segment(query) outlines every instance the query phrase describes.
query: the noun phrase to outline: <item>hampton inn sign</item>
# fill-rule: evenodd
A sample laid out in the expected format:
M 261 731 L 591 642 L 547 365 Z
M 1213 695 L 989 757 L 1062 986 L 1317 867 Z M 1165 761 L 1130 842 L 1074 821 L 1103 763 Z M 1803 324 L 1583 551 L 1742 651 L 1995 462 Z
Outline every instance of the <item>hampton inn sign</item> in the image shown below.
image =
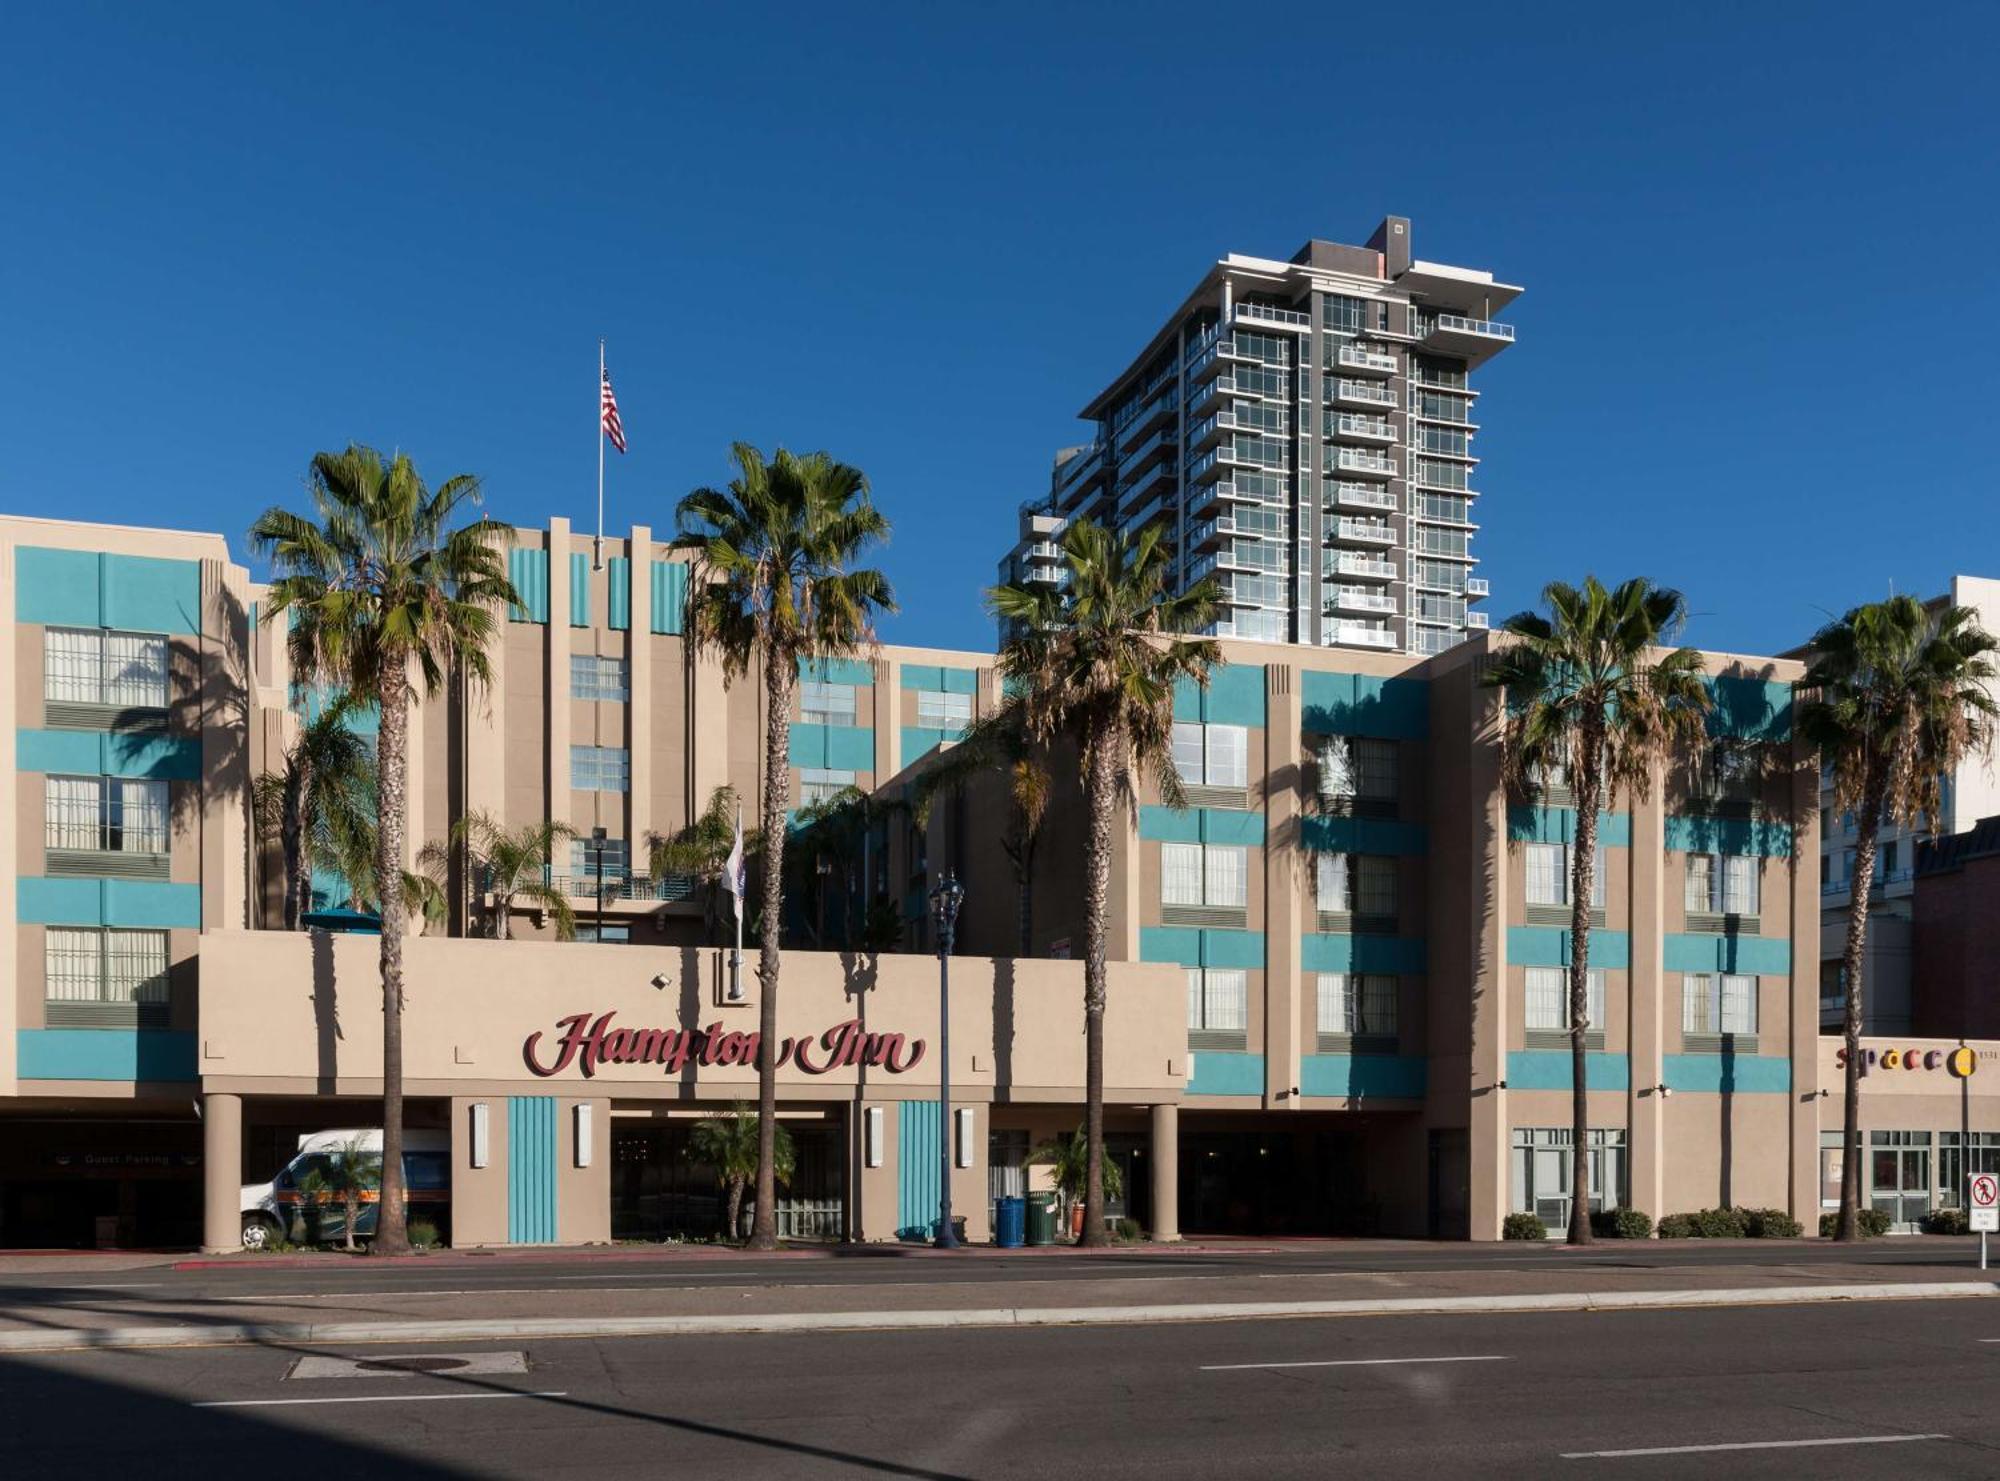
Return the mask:
M 544 1033 L 536 1030 L 522 1045 L 527 1070 L 540 1078 L 554 1077 L 575 1065 L 586 1079 L 593 1077 L 599 1065 L 658 1065 L 669 1075 L 694 1067 L 755 1066 L 759 1060 L 760 1034 L 724 1030 L 719 1022 L 702 1029 L 614 1027 L 615 1010 L 595 1015 L 577 1012 L 557 1021 L 552 1062 L 544 1063 L 539 1052 Z M 792 1064 L 807 1075 L 820 1075 L 842 1068 L 869 1067 L 900 1075 L 916 1066 L 925 1056 L 924 1040 L 908 1041 L 902 1033 L 870 1033 L 859 1018 L 836 1024 L 815 1038 L 783 1039 L 776 1065 Z

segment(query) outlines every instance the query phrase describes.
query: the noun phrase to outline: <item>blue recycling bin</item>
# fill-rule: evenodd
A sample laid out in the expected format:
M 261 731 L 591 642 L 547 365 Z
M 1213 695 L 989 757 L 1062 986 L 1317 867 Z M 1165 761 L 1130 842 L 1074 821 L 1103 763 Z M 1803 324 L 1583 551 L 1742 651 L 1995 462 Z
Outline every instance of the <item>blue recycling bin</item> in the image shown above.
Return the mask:
M 996 1200 L 995 1241 L 997 1247 L 1011 1249 L 1024 1247 L 1026 1231 L 1026 1201 L 1023 1196 L 1001 1197 Z

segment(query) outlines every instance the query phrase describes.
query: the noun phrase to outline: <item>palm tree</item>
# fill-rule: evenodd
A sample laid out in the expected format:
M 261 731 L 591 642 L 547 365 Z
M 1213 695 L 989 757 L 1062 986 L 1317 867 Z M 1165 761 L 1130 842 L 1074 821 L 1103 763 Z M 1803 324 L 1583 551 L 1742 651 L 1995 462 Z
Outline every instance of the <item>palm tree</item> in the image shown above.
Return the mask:
M 1033 1150 L 1026 1159 L 1028 1165 L 1050 1165 L 1059 1201 L 1061 1219 L 1066 1222 L 1071 1207 L 1088 1186 L 1089 1147 L 1086 1128 L 1080 1126 L 1074 1133 L 1059 1133 Z M 1099 1190 L 1102 1200 L 1118 1198 L 1123 1193 L 1122 1174 L 1116 1162 L 1100 1158 Z
M 375 804 L 375 765 L 372 745 L 349 724 L 357 705 L 345 693 L 334 696 L 318 715 L 305 723 L 285 753 L 280 769 L 262 774 L 253 786 L 253 809 L 262 836 L 280 845 L 285 879 L 283 929 L 296 932 L 310 906 L 312 874 L 316 868 L 337 868 L 367 827 Z
M 1481 682 L 1503 690 L 1502 768 L 1515 787 L 1533 797 L 1546 779 L 1566 779 L 1577 811 L 1570 866 L 1569 1008 L 1572 1063 L 1572 1156 L 1569 1243 L 1589 1244 L 1589 1127 L 1586 1064 L 1589 952 L 1598 814 L 1621 791 L 1636 799 L 1647 796 L 1657 767 L 1700 746 L 1712 701 L 1698 652 L 1685 646 L 1659 652 L 1685 625 L 1685 603 L 1680 593 L 1634 577 L 1610 591 L 1592 575 L 1579 587 L 1553 582 L 1541 593 L 1550 615 L 1524 611 L 1506 620 L 1502 630 L 1514 640 L 1499 649 Z
M 1855 1150 L 1859 1137 L 1863 960 L 1879 830 L 1885 821 L 1909 827 L 1920 819 L 1935 832 L 1941 808 L 1943 783 L 1969 756 L 1990 750 L 1997 709 L 1988 687 L 1995 678 L 1996 639 L 1979 627 L 1973 609 L 1950 605 L 1931 610 L 1907 594 L 1852 609 L 1813 638 L 1798 721 L 1801 734 L 1832 768 L 1836 806 L 1853 812 L 1857 830 L 1843 958 L 1846 1058 L 1841 1196 L 1835 1238 L 1845 1241 L 1859 1238 L 1860 1164 Z
M 377 758 L 377 879 L 402 878 L 406 835 L 408 717 L 411 700 L 437 694 L 449 672 L 463 672 L 471 683 L 486 683 L 501 605 L 518 601 L 501 554 L 512 529 L 484 517 L 458 522 L 481 498 L 478 478 L 461 474 L 430 490 L 409 457 L 351 444 L 344 452 L 315 454 L 307 479 L 308 514 L 272 506 L 252 526 L 252 545 L 271 560 L 274 577 L 263 611 L 266 622 L 289 622 L 288 649 L 298 679 L 327 681 L 380 706 Z M 404 911 L 383 910 L 379 954 L 383 996 L 383 1188 L 376 1247 L 384 1255 L 408 1252 L 402 1166 L 402 1036 Z
M 484 811 L 474 811 L 452 825 L 449 844 L 427 843 L 418 860 L 432 880 L 448 866 L 453 850 L 466 850 L 469 876 L 480 883 L 475 887 L 495 898 L 489 917 L 489 934 L 498 941 L 511 939 L 511 912 L 519 900 L 550 915 L 558 941 L 569 941 L 575 938 L 575 913 L 566 892 L 550 883 L 558 846 L 579 836 L 574 828 L 556 821 L 531 822 L 510 828 Z
M 703 813 L 671 835 L 649 834 L 647 841 L 650 877 L 657 881 L 670 876 L 689 876 L 704 887 L 704 924 L 711 938 L 720 921 L 725 869 L 733 847 L 740 804 L 735 788 L 726 784 L 715 788 Z M 754 831 L 745 836 L 745 860 L 756 852 L 757 842 Z
M 727 1192 L 727 1238 L 739 1239 L 741 1207 L 744 1190 L 763 1164 L 759 1124 L 745 1104 L 734 1103 L 727 1113 L 701 1118 L 690 1129 L 687 1153 L 692 1160 L 714 1167 Z M 775 1182 L 788 1184 L 795 1169 L 795 1148 L 789 1133 L 779 1124 L 773 1137 L 773 1161 Z
M 1115 537 L 1091 521 L 1071 523 L 1061 540 L 1068 581 L 1058 586 L 1003 585 L 988 590 L 988 606 L 1012 631 L 998 661 L 1011 693 L 999 712 L 1015 711 L 1024 737 L 1042 747 L 1066 737 L 1076 744 L 1088 821 L 1085 855 L 1086 1172 L 1084 1244 L 1103 1245 L 1103 1025 L 1106 997 L 1106 912 L 1115 817 L 1135 799 L 1134 777 L 1151 777 L 1168 806 L 1181 807 L 1184 793 L 1172 762 L 1171 736 L 1175 682 L 1185 677 L 1205 686 L 1209 668 L 1221 658 L 1214 641 L 1183 637 L 1213 620 L 1220 589 L 1208 579 L 1175 596 L 1164 589 L 1170 555 L 1157 525 L 1130 539 Z
M 908 810 L 900 799 L 873 796 L 850 784 L 828 797 L 797 809 L 787 847 L 787 867 L 800 891 L 811 902 L 805 923 L 817 948 L 826 949 L 834 938 L 825 918 L 833 877 L 845 868 L 848 882 L 839 923 L 838 945 L 846 950 L 868 929 L 867 913 L 875 902 L 870 874 L 871 838 L 879 824 Z
M 1028 739 L 1020 707 L 1007 707 L 972 725 L 956 743 L 939 750 L 916 781 L 912 805 L 917 824 L 926 826 L 931 809 L 940 798 L 962 794 L 984 775 L 999 775 L 1006 789 L 1009 817 L 1000 844 L 1011 865 L 1017 889 L 1017 955 L 1033 956 L 1032 888 L 1035 856 L 1049 800 L 1051 780 L 1044 749 Z
M 761 660 L 766 714 L 760 829 L 765 848 L 760 961 L 759 1139 L 760 1151 L 752 1248 L 775 1248 L 775 1069 L 786 812 L 790 799 L 789 714 L 801 662 L 851 654 L 874 642 L 874 616 L 895 609 L 889 582 L 880 571 L 855 565 L 868 546 L 886 540 L 890 525 L 870 501 L 863 473 L 820 452 L 799 456 L 780 448 L 770 460 L 746 442 L 732 447 L 737 473 L 726 489 L 698 488 L 679 501 L 677 548 L 693 552 L 697 562 L 689 583 L 686 627 L 693 649 L 718 654 L 728 679 L 740 678 Z

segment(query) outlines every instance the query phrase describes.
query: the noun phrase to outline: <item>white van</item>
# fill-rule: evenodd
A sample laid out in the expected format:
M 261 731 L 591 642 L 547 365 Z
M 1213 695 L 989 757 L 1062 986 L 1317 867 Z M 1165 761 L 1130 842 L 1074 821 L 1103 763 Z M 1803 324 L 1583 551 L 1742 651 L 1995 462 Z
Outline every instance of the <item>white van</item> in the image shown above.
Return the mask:
M 319 1243 L 342 1239 L 345 1233 L 346 1207 L 344 1198 L 330 1190 L 339 1187 L 338 1164 L 351 1147 L 378 1163 L 384 1137 L 379 1127 L 322 1131 L 301 1136 L 297 1154 L 267 1183 L 241 1187 L 242 1241 L 244 1249 L 264 1249 L 276 1236 L 300 1243 Z M 445 1131 L 405 1130 L 403 1164 L 408 1209 L 412 1218 L 425 1218 L 437 1226 L 441 1239 L 449 1240 L 450 1136 Z M 355 1232 L 358 1238 L 374 1233 L 380 1194 L 379 1165 L 362 1191 Z M 318 1172 L 325 1190 L 315 1199 L 303 1195 L 300 1187 Z

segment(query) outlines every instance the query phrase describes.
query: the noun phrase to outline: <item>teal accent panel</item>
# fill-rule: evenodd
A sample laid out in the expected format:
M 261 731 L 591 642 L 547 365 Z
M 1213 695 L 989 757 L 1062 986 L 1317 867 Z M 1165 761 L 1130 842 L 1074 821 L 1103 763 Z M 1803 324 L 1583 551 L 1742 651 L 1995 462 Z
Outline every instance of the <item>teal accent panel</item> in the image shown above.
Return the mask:
M 579 552 L 573 552 L 570 557 L 570 624 L 574 627 L 587 627 L 591 626 L 590 603 L 590 586 L 591 566 L 589 557 Z
M 629 558 L 613 556 L 607 563 L 607 624 L 610 630 L 623 631 L 630 628 L 631 564 Z
M 1301 1056 L 1300 1087 L 1304 1096 L 1420 1099 L 1427 1093 L 1427 1061 L 1424 1057 L 1381 1054 L 1318 1054 Z
M 1140 938 L 1141 961 L 1155 963 L 1172 963 L 1187 967 L 1201 967 L 1201 932 L 1197 927 L 1141 927 Z
M 1791 967 L 1791 944 L 1788 938 L 1698 933 L 1666 935 L 1663 945 L 1663 966 L 1668 971 L 1693 972 L 1713 972 L 1781 976 L 1789 974 Z
M 1570 957 L 1570 933 L 1566 927 L 1508 927 L 1506 942 L 1506 965 L 1549 967 L 1569 965 Z M 1629 965 L 1629 933 L 1620 930 L 1594 929 L 1589 934 L 1590 966 L 1612 970 L 1625 970 Z
M 1674 1090 L 1701 1093 L 1789 1093 L 1792 1087 L 1791 1063 L 1786 1057 L 1733 1054 L 1684 1054 L 1663 1054 L 1664 1083 Z
M 680 562 L 656 562 L 651 565 L 650 583 L 651 599 L 650 629 L 654 634 L 676 635 L 684 632 L 688 584 L 688 565 Z
M 1173 964 L 1188 967 L 1260 969 L 1265 965 L 1265 940 L 1262 932 L 1236 929 L 1162 926 L 1141 928 L 1141 961 Z
M 1357 934 L 1307 933 L 1301 939 L 1301 969 L 1315 972 L 1352 972 L 1421 975 L 1427 967 L 1427 946 L 1424 938 L 1365 933 Z
M 1237 810 L 1195 808 L 1178 810 L 1158 805 L 1148 805 L 1141 808 L 1140 833 L 1142 839 L 1170 842 L 1196 842 L 1220 845 L 1261 847 L 1265 841 L 1265 820 L 1262 813 Z
M 22 546 L 16 558 L 18 620 L 53 625 L 114 628 L 155 633 L 192 634 L 199 632 L 200 566 L 194 561 Z
M 1302 726 L 1307 732 L 1392 739 L 1423 739 L 1428 737 L 1428 684 L 1421 680 L 1308 670 L 1301 675 Z
M 1254 1096 L 1263 1094 L 1265 1077 L 1265 1056 L 1257 1053 L 1198 1051 L 1192 1054 L 1194 1072 L 1186 1084 L 1186 1093 L 1192 1095 L 1215 1095 Z
M 796 722 L 789 727 L 788 758 L 793 767 L 823 769 L 827 767 L 827 731 L 831 728 L 823 724 Z
M 1730 676 L 1710 678 L 1707 683 L 1715 704 L 1705 721 L 1709 735 L 1764 741 L 1780 741 L 1791 737 L 1793 710 L 1793 692 L 1791 683 Z
M 939 1101 L 903 1101 L 898 1105 L 897 1172 L 898 1209 L 896 1235 L 901 1240 L 928 1240 L 936 1235 L 941 1199 Z
M 294 692 L 293 707 L 301 712 L 306 724 L 316 721 L 329 705 L 336 691 L 333 687 L 322 684 L 314 684 Z M 349 709 L 345 721 L 346 728 L 355 734 L 367 737 L 378 736 L 380 728 L 380 709 L 378 703 L 372 700 Z
M 1574 808 L 1540 806 L 1514 805 L 1508 809 L 1508 837 L 1511 842 L 1569 843 L 1574 841 L 1577 814 Z M 1598 815 L 1598 842 L 1605 847 L 1630 847 L 1631 823 L 1629 814 L 1600 811 Z
M 900 688 L 905 691 L 926 691 L 941 692 L 943 687 L 942 680 L 943 668 L 935 665 L 903 664 L 900 670 Z
M 509 607 L 509 620 L 516 622 L 546 623 L 548 619 L 549 589 L 549 559 L 547 550 L 518 548 L 508 551 L 509 578 L 521 600 L 519 604 Z
M 75 1029 L 25 1029 L 16 1031 L 17 1073 L 21 1079 L 108 1081 L 194 1081 L 198 1079 L 195 1034 L 188 1032 L 155 1030 Z
M 1668 850 L 1788 858 L 1792 851 L 1792 831 L 1790 826 L 1771 819 L 1753 818 L 1729 818 L 1691 815 L 1668 817 L 1665 822 L 1665 842 Z
M 1513 1090 L 1569 1090 L 1573 1087 L 1572 1056 L 1568 1050 L 1509 1051 L 1507 1058 L 1507 1084 Z M 1592 1051 L 1586 1055 L 1586 1089 L 1627 1091 L 1630 1086 L 1629 1062 L 1624 1054 Z
M 1265 723 L 1266 707 L 1265 697 L 1266 671 L 1262 665 L 1236 664 L 1218 664 L 1211 667 L 1206 688 L 1187 678 L 1176 680 L 1174 695 L 1174 718 L 1179 721 L 1262 727 Z
M 17 882 L 17 916 L 21 922 L 29 924 L 198 929 L 201 925 L 200 888 L 197 884 L 109 879 L 22 877 Z
M 802 680 L 863 686 L 872 686 L 874 682 L 873 664 L 864 659 L 846 658 L 826 658 L 822 659 L 801 659 L 798 664 L 799 676 Z
M 862 772 L 873 771 L 875 764 L 875 749 L 873 727 L 826 726 L 824 730 L 826 734 L 826 766 L 834 769 Z
M 148 732 L 51 731 L 23 729 L 17 733 L 17 766 L 21 771 L 182 780 L 194 780 L 200 776 L 200 740 L 194 737 Z
M 554 1096 L 514 1096 L 508 1098 L 508 1238 L 510 1243 L 554 1243 L 558 1238 L 558 1159 L 557 1102 Z
M 940 686 L 943 692 L 957 694 L 977 694 L 978 671 L 974 669 L 946 667 L 940 670 L 942 682 Z
M 1139 829 L 1141 840 L 1183 843 L 1198 843 L 1202 841 L 1202 809 L 1175 809 L 1160 805 L 1146 805 L 1141 808 Z
M 1312 852 L 1358 853 L 1396 855 L 1424 855 L 1428 849 L 1428 834 L 1424 825 L 1392 819 L 1310 816 L 1301 820 L 1301 836 L 1305 848 Z
M 906 767 L 948 740 L 957 740 L 963 735 L 962 729 L 946 730 L 934 727 L 902 726 L 900 735 L 899 765 Z

